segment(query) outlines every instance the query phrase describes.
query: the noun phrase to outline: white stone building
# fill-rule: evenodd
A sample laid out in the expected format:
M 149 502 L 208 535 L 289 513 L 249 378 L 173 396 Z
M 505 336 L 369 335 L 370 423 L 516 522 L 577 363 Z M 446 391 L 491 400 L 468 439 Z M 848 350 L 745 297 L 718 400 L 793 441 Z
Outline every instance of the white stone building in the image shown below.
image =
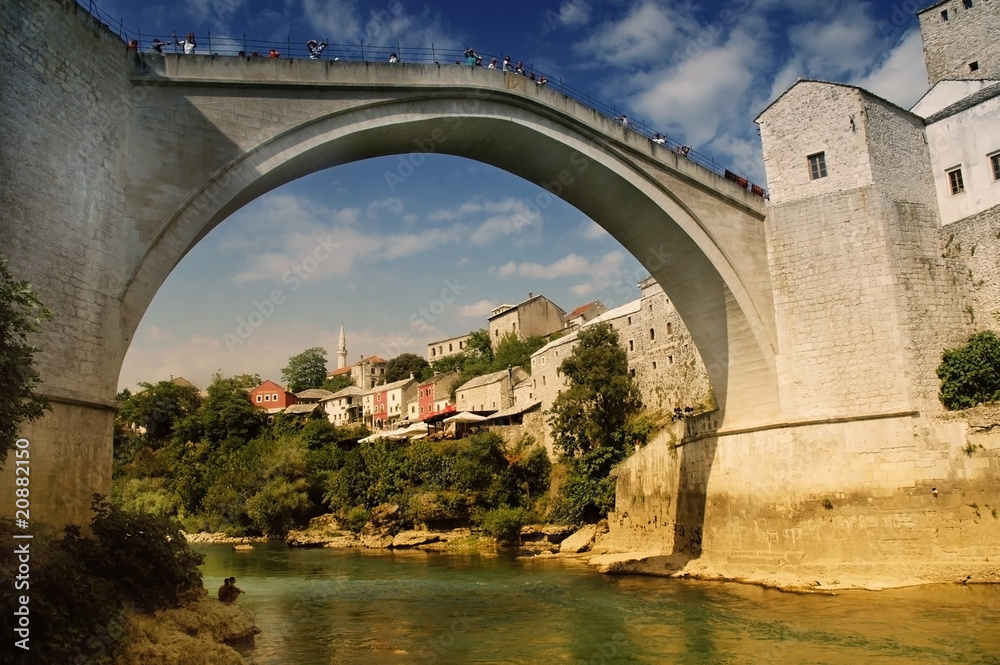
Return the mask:
M 513 405 L 514 393 L 514 386 L 528 377 L 527 373 L 518 366 L 508 370 L 503 370 L 472 379 L 456 389 L 456 407 L 458 411 L 467 411 L 481 413 L 490 413 L 505 409 Z
M 581 329 L 602 322 L 608 323 L 618 334 L 620 344 L 627 354 L 630 373 L 638 385 L 645 407 L 671 409 L 689 406 L 699 411 L 712 407 L 707 373 L 679 316 L 660 286 L 654 279 L 648 278 L 639 284 L 641 292 L 639 299 L 608 311 L 584 324 Z M 560 365 L 576 346 L 578 335 L 577 331 L 549 343 L 532 355 L 530 382 L 525 386 L 517 386 L 519 400 L 541 400 L 543 410 L 548 410 L 557 396 L 566 386 L 566 380 L 559 370 Z
M 488 326 L 491 343 L 495 347 L 504 336 L 511 333 L 523 339 L 535 336 L 543 337 L 562 330 L 565 325 L 566 312 L 544 296 L 529 293 L 526 300 L 516 305 L 502 305 L 494 310 L 488 320 Z
M 432 363 L 445 357 L 464 352 L 471 334 L 465 334 L 429 343 L 427 346 L 427 361 Z
M 330 423 L 337 426 L 344 426 L 361 420 L 363 409 L 362 396 L 366 392 L 358 386 L 349 386 L 320 401 Z

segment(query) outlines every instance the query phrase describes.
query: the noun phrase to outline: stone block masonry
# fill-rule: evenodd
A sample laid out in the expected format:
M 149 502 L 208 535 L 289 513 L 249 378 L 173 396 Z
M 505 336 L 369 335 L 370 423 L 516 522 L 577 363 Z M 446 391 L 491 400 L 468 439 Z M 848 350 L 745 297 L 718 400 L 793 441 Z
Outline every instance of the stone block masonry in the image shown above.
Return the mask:
M 2 3 L 3 29 L 0 63 L 4 111 L 0 116 L 0 195 L 5 207 L 0 223 L 3 251 L 13 275 L 29 279 L 45 305 L 55 313 L 37 342 L 44 352 L 35 358 L 43 381 L 41 392 L 49 397 L 54 411 L 24 433 L 32 439 L 32 519 L 46 521 L 88 523 L 91 492 L 110 493 L 113 397 L 127 343 L 116 333 L 120 314 L 114 294 L 121 290 L 129 238 L 124 226 L 107 222 L 121 219 L 124 211 L 125 150 L 128 144 L 133 62 L 124 45 L 72 0 Z M 13 465 L 6 465 L 0 476 L 0 486 L 13 486 Z M 13 516 L 10 492 L 0 503 L 3 517 Z
M 1000 21 L 1000 7 L 995 0 L 951 0 L 935 5 L 919 13 L 920 25 L 929 84 L 933 86 L 941 80 L 982 79 L 1000 79 L 1000 52 L 997 48 L 996 26 Z M 970 67 L 975 62 L 976 68 Z

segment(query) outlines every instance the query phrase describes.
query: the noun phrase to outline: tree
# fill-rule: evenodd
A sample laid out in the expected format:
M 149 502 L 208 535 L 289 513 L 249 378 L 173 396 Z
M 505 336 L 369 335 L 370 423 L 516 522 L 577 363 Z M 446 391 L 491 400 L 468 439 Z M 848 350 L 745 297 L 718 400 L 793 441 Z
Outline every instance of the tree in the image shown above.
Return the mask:
M 347 387 L 355 385 L 355 382 L 350 373 L 344 373 L 329 378 L 325 380 L 322 386 L 323 389 L 335 393 Z
M 478 354 L 489 362 L 493 361 L 493 354 L 492 343 L 489 335 L 489 331 L 485 329 L 479 329 L 471 332 L 465 346 L 470 354 Z
M 8 271 L 6 260 L 0 255 L 0 383 L 4 388 L 5 395 L 0 412 L 0 466 L 6 461 L 7 453 L 15 446 L 20 425 L 41 418 L 45 410 L 50 408 L 46 399 L 34 393 L 35 385 L 41 381 L 35 366 L 33 355 L 41 349 L 28 342 L 29 335 L 39 332 L 41 321 L 51 318 L 51 312 L 44 307 L 28 282 L 15 280 Z
M 390 383 L 408 378 L 411 374 L 416 380 L 422 380 L 428 377 L 424 374 L 430 372 L 430 365 L 424 358 L 412 353 L 403 353 L 389 360 L 386 365 L 386 372 L 385 379 L 386 383 Z
M 949 410 L 968 408 L 984 402 L 994 402 L 1000 400 L 1000 340 L 993 331 L 984 331 L 971 336 L 965 346 L 943 351 L 942 361 L 937 370 L 937 375 L 942 381 L 939 396 L 940 401 Z
M 491 365 L 491 371 L 498 371 L 512 367 L 519 366 L 526 370 L 530 370 L 530 361 L 531 355 L 543 347 L 547 343 L 543 337 L 533 336 L 523 340 L 513 332 L 509 332 L 500 338 L 496 348 L 493 352 L 493 359 Z
M 207 396 L 203 402 L 201 415 L 205 438 L 216 446 L 230 439 L 238 439 L 244 443 L 257 436 L 265 422 L 265 414 L 252 404 L 248 392 L 237 379 L 223 377 L 217 372 L 207 390 Z
M 169 439 L 179 421 L 197 412 L 201 404 L 200 392 L 192 386 L 181 386 L 169 381 L 161 381 L 155 384 L 144 382 L 139 385 L 144 389 L 124 399 L 118 415 L 118 422 L 125 427 L 136 425 L 144 429 L 148 442 L 162 442 Z
M 289 358 L 288 366 L 282 369 L 282 379 L 287 385 L 289 391 L 295 393 L 308 389 L 321 387 L 326 379 L 326 350 L 321 347 L 313 347 Z
M 555 446 L 568 464 L 567 477 L 560 487 L 560 503 L 557 513 L 567 522 L 593 521 L 607 514 L 614 505 L 614 481 L 609 474 L 614 465 L 626 457 L 632 443 L 627 437 L 629 419 L 640 411 L 642 404 L 638 388 L 629 373 L 626 352 L 620 347 L 617 333 L 605 322 L 582 328 L 578 335 L 579 343 L 559 367 L 569 382 L 569 388 L 557 397 L 550 411 L 549 421 L 552 428 Z
M 572 456 L 603 446 L 623 447 L 632 442 L 623 442 L 620 435 L 629 417 L 639 412 L 642 406 L 639 390 L 628 371 L 627 355 L 620 346 L 617 332 L 605 322 L 582 328 L 578 335 L 579 342 L 572 352 L 560 365 L 560 371 L 568 380 L 569 388 L 557 397 L 551 410 L 550 420 L 557 448 L 565 455 Z

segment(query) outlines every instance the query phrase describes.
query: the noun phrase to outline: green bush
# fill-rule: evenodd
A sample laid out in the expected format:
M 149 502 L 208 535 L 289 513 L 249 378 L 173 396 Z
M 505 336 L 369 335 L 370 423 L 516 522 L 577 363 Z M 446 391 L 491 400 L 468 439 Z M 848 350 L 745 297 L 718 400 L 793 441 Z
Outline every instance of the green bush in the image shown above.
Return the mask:
M 122 596 L 134 605 L 139 612 L 148 612 L 177 606 L 189 595 L 197 593 L 202 589 L 202 578 L 199 567 L 204 557 L 190 549 L 177 523 L 167 518 L 143 513 L 127 512 L 111 505 L 101 497 L 95 496 L 93 507 L 95 516 L 90 527 L 97 542 L 96 554 L 86 563 L 95 575 L 113 581 Z
M 496 539 L 499 544 L 519 544 L 521 528 L 527 523 L 527 512 L 521 508 L 512 508 L 504 506 L 487 511 L 479 516 L 478 520 L 483 531 L 487 535 Z
M 202 557 L 191 550 L 176 525 L 164 518 L 143 513 L 127 512 L 112 506 L 101 497 L 94 497 L 95 517 L 91 524 L 92 537 L 84 537 L 79 526 L 68 526 L 59 538 L 39 533 L 30 543 L 31 567 L 29 616 L 31 620 L 30 662 L 42 665 L 111 665 L 120 653 L 127 639 L 124 607 L 129 606 L 146 613 L 179 605 L 183 600 L 204 595 L 199 567 Z M 2 593 L 0 599 L 0 630 L 9 639 L 14 639 L 15 615 L 19 593 Z M 0 583 L 6 590 L 14 590 L 17 557 L 0 557 Z M 0 525 L 0 538 L 13 542 L 9 524 Z
M 351 532 L 356 534 L 360 532 L 369 519 L 370 515 L 368 510 L 362 506 L 357 506 L 348 511 L 345 521 L 348 528 Z
M 969 408 L 985 402 L 994 402 L 1000 400 L 1000 339 L 991 331 L 984 331 L 971 336 L 965 346 L 944 351 L 937 373 L 941 383 L 939 399 L 946 408 L 951 410 Z
M 61 538 L 47 537 L 37 533 L 30 542 L 31 564 L 30 590 L 15 591 L 16 556 L 0 557 L 0 583 L 5 591 L 0 594 L 0 629 L 5 637 L 4 662 L 28 662 L 43 665 L 91 664 L 110 665 L 122 650 L 126 640 L 123 604 L 117 587 L 112 580 L 94 575 L 88 564 L 101 553 L 97 541 L 81 536 L 79 526 L 67 527 Z M 10 659 L 18 650 L 10 642 L 20 639 L 15 632 L 19 595 L 29 595 L 30 636 L 28 660 L 18 661 Z M 0 527 L 5 542 L 21 543 L 10 538 L 10 524 Z

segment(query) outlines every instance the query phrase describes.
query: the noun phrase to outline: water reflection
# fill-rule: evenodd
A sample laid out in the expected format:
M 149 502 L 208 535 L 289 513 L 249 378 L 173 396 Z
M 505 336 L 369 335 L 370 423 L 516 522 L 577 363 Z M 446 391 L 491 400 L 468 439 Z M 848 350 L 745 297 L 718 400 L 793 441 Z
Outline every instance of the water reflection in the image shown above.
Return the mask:
M 800 664 L 1000 663 L 1000 638 L 996 629 L 1000 613 L 1000 588 L 977 586 L 924 587 L 882 592 L 847 592 L 835 597 L 794 595 L 740 585 L 672 581 L 666 579 L 600 576 L 574 563 L 559 560 L 528 563 L 507 557 L 427 553 L 289 549 L 276 543 L 242 554 L 223 546 L 201 547 L 207 556 L 203 569 L 207 588 L 217 588 L 225 576 L 235 575 L 246 592 L 239 603 L 254 610 L 263 632 L 244 656 L 254 665 L 372 664 L 579 663 Z

